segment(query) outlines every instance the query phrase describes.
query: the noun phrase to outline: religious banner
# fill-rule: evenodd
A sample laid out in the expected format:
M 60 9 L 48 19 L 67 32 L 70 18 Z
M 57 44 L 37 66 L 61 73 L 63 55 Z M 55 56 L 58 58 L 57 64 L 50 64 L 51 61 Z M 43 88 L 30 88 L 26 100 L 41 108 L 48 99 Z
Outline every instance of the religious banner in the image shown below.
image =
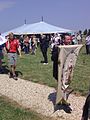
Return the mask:
M 8 41 L 3 37 L 0 35 L 0 45 L 4 44 L 4 43 Z
M 80 50 L 82 46 L 83 45 L 65 45 L 63 46 L 59 46 L 59 50 L 58 61 L 58 84 L 57 93 L 56 100 L 56 104 L 62 103 L 64 103 L 62 102 L 67 103 L 66 100 L 67 102 L 68 96 L 68 89 L 70 85 L 73 74 L 73 72 L 77 58 Z

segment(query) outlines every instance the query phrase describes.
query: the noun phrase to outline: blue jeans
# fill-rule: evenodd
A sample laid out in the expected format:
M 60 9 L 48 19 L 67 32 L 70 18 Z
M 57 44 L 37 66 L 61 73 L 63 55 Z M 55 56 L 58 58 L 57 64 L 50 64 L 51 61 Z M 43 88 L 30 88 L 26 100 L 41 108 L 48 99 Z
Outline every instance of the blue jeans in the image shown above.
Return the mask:
M 29 44 L 27 47 L 25 44 L 24 49 L 25 54 L 29 54 Z

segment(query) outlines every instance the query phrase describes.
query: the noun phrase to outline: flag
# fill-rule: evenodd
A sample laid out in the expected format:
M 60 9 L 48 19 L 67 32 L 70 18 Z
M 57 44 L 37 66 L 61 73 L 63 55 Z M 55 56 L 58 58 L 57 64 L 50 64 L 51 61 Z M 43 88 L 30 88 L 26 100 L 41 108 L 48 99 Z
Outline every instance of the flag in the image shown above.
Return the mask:
M 62 99 L 67 100 L 67 92 L 71 82 L 73 74 L 73 72 L 77 58 L 80 50 L 82 46 L 83 45 L 63 45 L 65 46 L 60 46 L 58 47 L 59 49 L 58 65 L 58 84 L 57 93 L 56 100 L 56 104 L 60 103 L 60 102 Z

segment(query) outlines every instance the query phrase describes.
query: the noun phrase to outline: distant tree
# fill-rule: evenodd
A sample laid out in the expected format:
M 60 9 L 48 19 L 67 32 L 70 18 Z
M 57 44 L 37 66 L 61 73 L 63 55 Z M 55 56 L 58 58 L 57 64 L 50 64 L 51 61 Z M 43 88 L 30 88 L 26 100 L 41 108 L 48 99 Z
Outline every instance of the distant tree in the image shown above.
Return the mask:
M 86 28 L 83 33 L 85 35 L 87 35 L 88 31 Z

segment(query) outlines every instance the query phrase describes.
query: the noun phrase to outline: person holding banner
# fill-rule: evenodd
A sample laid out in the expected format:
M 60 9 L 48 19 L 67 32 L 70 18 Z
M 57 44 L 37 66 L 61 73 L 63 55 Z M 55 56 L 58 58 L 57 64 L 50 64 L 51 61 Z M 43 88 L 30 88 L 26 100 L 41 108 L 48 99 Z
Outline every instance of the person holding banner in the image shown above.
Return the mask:
M 56 105 L 62 105 L 60 104 L 68 106 L 71 104 L 67 102 L 68 98 L 70 94 L 70 93 L 74 90 L 70 89 L 70 84 L 72 79 L 73 73 L 73 72 L 77 58 L 77 57 L 79 53 L 80 48 L 81 50 L 82 45 L 67 45 L 61 46 L 55 45 L 55 47 L 52 52 L 52 57 L 51 57 L 53 61 L 53 76 L 57 81 L 57 86 L 58 84 L 57 88 L 56 103 Z
M 90 92 L 86 99 L 83 109 L 82 117 L 81 120 L 90 120 Z
M 16 68 L 17 54 L 17 50 L 19 53 L 21 57 L 21 51 L 19 42 L 16 38 L 15 40 L 13 33 L 9 33 L 9 37 L 7 42 L 6 43 L 6 47 L 8 54 L 8 60 L 10 67 L 10 71 L 9 76 L 10 78 L 13 77 L 13 79 L 17 80 L 17 78 L 15 72 Z

